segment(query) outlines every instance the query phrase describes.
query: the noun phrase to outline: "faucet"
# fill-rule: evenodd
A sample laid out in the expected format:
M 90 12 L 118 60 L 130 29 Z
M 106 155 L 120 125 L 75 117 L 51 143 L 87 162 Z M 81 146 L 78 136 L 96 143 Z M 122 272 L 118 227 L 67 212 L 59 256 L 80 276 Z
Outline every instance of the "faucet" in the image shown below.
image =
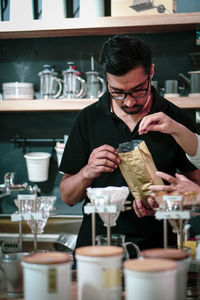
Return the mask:
M 0 184 L 0 192 L 3 192 L 0 194 L 0 198 L 2 198 L 11 195 L 11 192 L 14 191 L 19 191 L 26 190 L 32 194 L 35 193 L 40 192 L 40 190 L 37 185 L 34 185 L 33 187 L 27 183 L 26 182 L 22 184 L 14 184 L 14 180 L 15 174 L 14 172 L 9 172 L 5 174 L 4 179 L 4 183 L 2 184 Z

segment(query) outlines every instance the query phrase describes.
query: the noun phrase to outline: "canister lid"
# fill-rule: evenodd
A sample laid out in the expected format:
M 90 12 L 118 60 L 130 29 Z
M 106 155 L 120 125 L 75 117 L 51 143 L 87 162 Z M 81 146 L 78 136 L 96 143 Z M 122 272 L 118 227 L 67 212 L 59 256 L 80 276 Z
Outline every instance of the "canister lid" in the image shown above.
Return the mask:
M 105 257 L 121 255 L 123 252 L 123 251 L 122 247 L 114 246 L 84 246 L 86 247 L 81 247 L 76 249 L 75 253 L 78 255 L 83 256 L 101 257 Z
M 152 249 L 148 249 L 141 251 L 141 255 L 145 258 L 160 258 L 176 260 L 180 260 L 185 259 L 188 257 L 188 253 L 184 250 L 180 249 L 166 248 L 168 249 L 162 248 L 156 248 Z
M 133 259 L 125 261 L 124 265 L 123 265 L 125 269 L 127 269 L 140 272 L 160 272 L 165 271 L 172 270 L 177 268 L 177 263 L 174 261 L 167 259 L 154 259 L 146 258 L 148 259 L 143 258 L 145 259 Z
M 25 256 L 22 260 L 26 263 L 35 264 L 47 265 L 54 264 L 60 264 L 65 263 L 71 261 L 71 255 L 68 254 L 63 252 L 48 252 L 44 253 L 36 253 Z

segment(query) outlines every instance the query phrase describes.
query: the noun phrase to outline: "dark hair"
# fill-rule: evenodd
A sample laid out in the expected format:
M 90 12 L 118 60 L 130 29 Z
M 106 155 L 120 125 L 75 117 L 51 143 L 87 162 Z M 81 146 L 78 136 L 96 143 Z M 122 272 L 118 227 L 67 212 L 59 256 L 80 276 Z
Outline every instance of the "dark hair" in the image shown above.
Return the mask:
M 115 35 L 107 40 L 103 45 L 100 53 L 99 62 L 101 71 L 106 75 L 107 72 L 113 75 L 122 76 L 138 66 L 142 66 L 147 74 L 149 74 L 152 63 L 152 52 L 149 46 L 142 41 L 130 35 Z

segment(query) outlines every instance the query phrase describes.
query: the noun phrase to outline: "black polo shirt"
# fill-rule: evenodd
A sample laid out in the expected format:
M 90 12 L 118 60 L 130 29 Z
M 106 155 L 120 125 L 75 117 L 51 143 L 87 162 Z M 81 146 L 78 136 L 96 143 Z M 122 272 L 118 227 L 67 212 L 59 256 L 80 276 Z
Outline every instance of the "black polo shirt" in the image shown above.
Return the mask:
M 67 142 L 64 152 L 60 167 L 61 172 L 69 174 L 75 174 L 81 170 L 87 163 L 92 150 L 102 145 L 108 144 L 118 149 L 118 144 L 135 139 L 140 139 L 145 141 L 151 153 L 158 170 L 174 175 L 178 168 L 179 172 L 190 171 L 197 169 L 188 161 L 183 150 L 170 135 L 157 132 L 150 132 L 141 136 L 137 135 L 139 122 L 131 133 L 129 129 L 124 122 L 120 119 L 111 111 L 109 94 L 105 93 L 97 102 L 83 109 L 77 116 Z M 111 229 L 112 233 L 120 233 L 126 235 L 126 239 L 137 243 L 141 249 L 153 247 L 163 247 L 163 222 L 157 220 L 153 217 L 138 218 L 133 210 L 121 212 L 117 221 L 117 225 Z M 177 121 L 183 124 L 193 131 L 197 133 L 197 128 L 191 117 L 188 113 L 172 104 L 172 103 L 163 98 L 152 87 L 153 97 L 153 104 L 149 114 L 161 111 Z M 93 181 L 92 187 L 120 186 L 127 185 L 118 167 L 113 173 L 103 173 Z M 91 215 L 84 215 L 77 242 L 77 247 L 87 245 L 91 245 Z M 106 229 L 98 215 L 96 217 L 97 223 L 96 234 L 106 233 Z M 171 227 L 169 227 L 169 243 L 173 243 L 170 239 L 174 239 L 174 235 L 171 231 Z M 130 192 L 128 199 L 133 201 L 133 197 Z M 90 202 L 86 197 L 85 203 Z

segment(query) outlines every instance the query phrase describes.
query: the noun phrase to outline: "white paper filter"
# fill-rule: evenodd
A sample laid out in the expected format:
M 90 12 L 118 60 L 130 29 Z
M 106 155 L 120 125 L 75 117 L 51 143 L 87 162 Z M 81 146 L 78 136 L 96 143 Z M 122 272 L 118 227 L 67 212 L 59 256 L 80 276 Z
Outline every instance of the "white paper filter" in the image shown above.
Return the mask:
M 87 188 L 87 194 L 92 204 L 94 204 L 100 206 L 112 205 L 116 205 L 117 209 L 117 213 L 109 213 L 105 211 L 104 213 L 99 213 L 100 216 L 103 221 L 105 226 L 109 226 L 107 225 L 114 226 L 116 225 L 116 221 L 119 215 L 121 210 L 123 209 L 124 203 L 126 200 L 129 194 L 129 189 L 127 186 L 117 187 L 113 186 L 109 186 L 105 188 L 90 188 L 92 187 Z M 106 197 L 102 197 L 102 198 L 99 196 L 108 196 Z

